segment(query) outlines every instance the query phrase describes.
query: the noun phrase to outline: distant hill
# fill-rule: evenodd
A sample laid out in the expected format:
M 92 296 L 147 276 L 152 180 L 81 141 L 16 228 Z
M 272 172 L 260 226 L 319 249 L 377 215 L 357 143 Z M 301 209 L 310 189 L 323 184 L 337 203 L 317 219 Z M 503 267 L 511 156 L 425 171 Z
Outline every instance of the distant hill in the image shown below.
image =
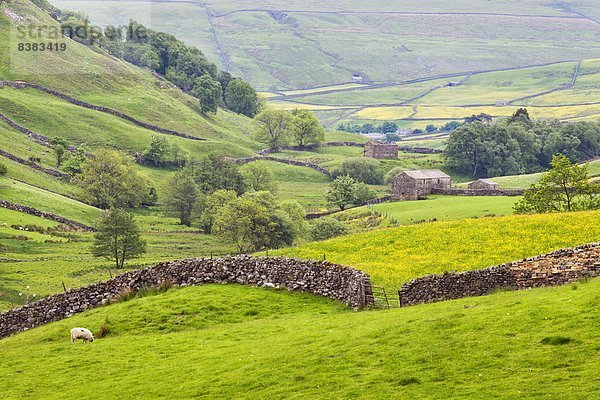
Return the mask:
M 123 24 L 133 18 L 154 28 L 175 34 L 181 39 L 199 47 L 223 68 L 247 80 L 260 89 L 274 106 L 289 109 L 299 107 L 314 110 L 325 125 L 334 126 L 341 122 L 361 123 L 394 119 L 402 128 L 423 128 L 429 124 L 438 125 L 483 112 L 496 116 L 510 115 L 516 106 L 530 106 L 533 116 L 569 120 L 599 117 L 600 76 L 594 58 L 600 58 L 600 12 L 595 0 L 552 2 L 541 0 L 512 1 L 508 0 L 459 0 L 450 2 L 428 1 L 310 1 L 212 0 L 196 3 L 172 1 L 147 3 L 60 0 L 54 0 L 58 7 L 86 12 L 98 25 Z M 465 83 L 457 87 L 446 87 L 450 81 Z
M 126 1 L 90 1 L 54 0 L 60 8 L 83 10 L 98 24 L 120 24 L 134 18 L 156 29 L 169 32 L 202 49 L 225 68 L 265 90 L 314 87 L 350 82 L 355 73 L 368 82 L 398 82 L 410 79 L 474 71 L 531 65 L 542 63 L 600 57 L 597 39 L 600 32 L 600 14 L 595 0 L 556 2 L 541 0 L 512 1 L 506 0 L 481 1 L 477 0 L 459 0 L 450 2 L 426 1 L 316 1 L 209 0 L 196 3 L 171 1 L 139 4 Z

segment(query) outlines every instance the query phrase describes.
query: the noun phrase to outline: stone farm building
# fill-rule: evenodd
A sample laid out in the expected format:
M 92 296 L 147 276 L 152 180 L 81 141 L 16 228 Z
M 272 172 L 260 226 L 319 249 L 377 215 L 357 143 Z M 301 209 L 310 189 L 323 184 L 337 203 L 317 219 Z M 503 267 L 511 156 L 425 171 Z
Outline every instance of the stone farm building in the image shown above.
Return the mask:
M 477 190 L 499 190 L 501 186 L 497 183 L 491 180 L 487 179 L 479 179 L 479 180 L 472 182 L 468 184 L 468 189 Z
M 365 144 L 364 149 L 364 156 L 369 158 L 380 159 L 398 159 L 398 145 L 394 143 L 386 143 L 375 141 L 370 141 Z
M 450 189 L 452 184 L 451 177 L 440 170 L 415 170 L 411 171 L 404 171 L 392 178 L 392 200 L 417 200 L 421 197 L 431 194 L 433 189 Z

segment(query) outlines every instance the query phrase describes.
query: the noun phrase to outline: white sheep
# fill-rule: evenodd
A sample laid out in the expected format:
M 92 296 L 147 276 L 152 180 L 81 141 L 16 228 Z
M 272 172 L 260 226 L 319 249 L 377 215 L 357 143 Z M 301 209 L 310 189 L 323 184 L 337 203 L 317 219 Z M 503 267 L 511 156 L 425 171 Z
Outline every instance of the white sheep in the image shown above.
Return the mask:
M 84 343 L 88 341 L 93 342 L 94 340 L 93 333 L 92 335 L 91 331 L 85 328 L 81 328 L 77 327 L 70 330 L 71 339 L 71 343 L 74 343 L 76 339 L 82 339 Z

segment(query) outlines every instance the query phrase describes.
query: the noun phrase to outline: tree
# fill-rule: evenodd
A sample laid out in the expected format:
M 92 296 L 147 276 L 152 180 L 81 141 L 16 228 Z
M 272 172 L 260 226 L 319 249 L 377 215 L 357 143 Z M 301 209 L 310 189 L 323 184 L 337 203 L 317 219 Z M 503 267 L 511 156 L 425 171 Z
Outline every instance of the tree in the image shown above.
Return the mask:
M 308 224 L 306 220 L 306 210 L 301 204 L 296 201 L 291 200 L 289 201 L 284 201 L 280 203 L 280 209 L 289 217 L 292 224 L 294 238 L 303 237 L 306 235 L 308 228 Z
M 389 133 L 385 135 L 385 141 L 388 142 L 397 142 L 401 140 L 401 138 L 398 134 L 394 133 Z
M 0 164 L 0 176 L 3 176 L 7 174 L 8 170 L 5 164 L 1 163 Z
M 200 203 L 200 216 L 199 220 L 201 229 L 206 233 L 210 233 L 212 232 L 215 219 L 218 210 L 237 198 L 237 193 L 232 190 L 218 190 L 213 193 L 204 197 Z
M 348 227 L 342 222 L 332 218 L 319 218 L 313 222 L 310 230 L 309 237 L 314 241 L 320 241 L 347 234 L 349 231 Z
M 398 127 L 396 123 L 388 121 L 386 121 L 381 125 L 380 129 L 380 133 L 384 134 L 391 133 L 395 133 L 398 129 Z
M 320 146 L 325 140 L 325 131 L 316 117 L 313 113 L 307 110 L 295 110 L 293 113 L 293 127 L 292 131 L 296 142 L 299 147 L 302 147 L 310 145 Z
M 189 161 L 190 157 L 189 153 L 186 149 L 182 149 L 176 142 L 171 145 L 171 153 L 173 162 L 176 166 L 183 167 L 187 165 Z
M 169 154 L 170 148 L 169 142 L 165 137 L 157 135 L 152 135 L 149 147 L 143 154 L 144 161 L 154 166 L 159 166 L 164 163 L 167 159 Z
M 202 113 L 216 113 L 221 102 L 222 96 L 222 90 L 221 83 L 215 80 L 209 75 L 203 75 L 202 77 L 196 78 L 192 92 L 195 97 L 199 99 L 199 106 Z
M 229 161 L 223 157 L 215 154 L 210 155 L 191 165 L 195 178 L 196 183 L 198 184 L 201 192 L 205 194 L 209 194 L 222 189 L 235 191 L 238 195 L 244 193 L 245 189 L 244 179 L 238 167 L 235 163 Z
M 526 191 L 522 200 L 518 202 L 515 208 L 515 213 L 538 213 L 572 211 L 596 209 L 600 208 L 600 185 L 590 182 L 586 165 L 581 166 L 573 165 L 565 155 L 556 155 L 552 162 L 552 169 L 543 175 L 539 182 Z
M 452 121 L 447 123 L 440 128 L 440 130 L 444 132 L 451 131 L 452 131 L 460 127 L 461 125 L 461 123 L 456 121 Z
M 288 144 L 291 137 L 292 132 L 295 128 L 293 122 L 293 118 L 291 114 L 284 110 L 280 110 L 266 109 L 256 116 L 255 120 L 258 124 L 254 134 L 256 140 L 269 146 L 269 148 L 276 149 L 280 148 Z
M 293 219 L 303 214 L 298 208 L 298 204 L 284 204 L 277 202 L 272 194 L 268 192 L 250 192 L 225 203 L 222 207 L 217 209 L 212 231 L 223 239 L 236 244 L 240 253 L 258 251 L 267 248 L 275 248 L 291 245 L 302 230 L 301 224 L 296 223 Z
M 431 124 L 430 124 L 426 126 L 425 131 L 428 133 L 432 133 L 437 131 L 438 129 L 435 125 Z
M 78 175 L 82 173 L 84 164 L 86 161 L 86 157 L 84 149 L 79 148 L 73 152 L 67 154 L 66 160 L 64 161 L 62 169 L 70 175 L 74 176 Z
M 355 186 L 355 197 L 354 204 L 359 205 L 363 204 L 376 197 L 376 193 L 370 189 L 368 185 L 362 182 L 357 182 Z
M 83 171 L 80 177 L 83 186 L 86 191 L 92 205 L 104 209 L 134 207 L 140 206 L 146 200 L 151 188 L 147 178 L 137 172 L 130 158 L 114 150 L 99 150 L 94 157 L 86 161 L 83 167 Z
M 379 163 L 375 160 L 367 158 L 349 158 L 342 162 L 340 171 L 337 175 L 345 175 L 349 176 L 358 182 L 362 182 L 370 184 L 379 184 L 383 183 L 383 173 L 379 168 Z
M 340 176 L 331 183 L 326 195 L 329 204 L 337 206 L 343 211 L 347 205 L 353 204 L 356 200 L 356 188 L 355 190 L 356 181 L 352 178 L 348 176 Z
M 218 210 L 214 224 L 213 231 L 222 238 L 235 244 L 241 254 L 257 250 L 256 239 L 265 235 L 269 221 L 267 208 L 256 201 L 246 197 L 238 197 Z
M 528 125 L 531 124 L 532 121 L 528 112 L 526 108 L 519 108 L 509 119 L 509 123 L 520 123 Z
M 224 98 L 225 94 L 226 91 L 229 84 L 234 78 L 229 72 L 225 71 L 220 71 L 218 74 L 217 79 L 221 85 L 222 89 L 222 98 Z
M 267 191 L 275 194 L 277 190 L 277 185 L 273 178 L 273 174 L 270 169 L 263 165 L 255 163 L 248 164 L 243 170 L 242 174 L 244 177 L 244 181 L 246 188 L 250 191 Z
M 112 209 L 102 213 L 101 219 L 97 225 L 97 232 L 94 237 L 94 241 L 92 249 L 92 254 L 96 257 L 104 257 L 115 261 L 116 268 L 123 268 L 124 264 L 127 259 L 135 258 L 146 252 L 146 242 L 141 238 L 138 226 L 132 214 L 120 209 Z
M 177 214 L 182 225 L 191 226 L 193 211 L 199 196 L 199 192 L 192 173 L 188 168 L 171 175 L 167 181 L 167 195 L 165 201 L 166 205 L 172 212 Z
M 246 82 L 240 79 L 234 79 L 228 83 L 225 93 L 225 103 L 229 110 L 246 116 L 252 118 L 258 113 L 259 107 L 259 101 L 255 90 Z
M 60 168 L 63 163 L 64 159 L 69 147 L 68 143 L 65 139 L 61 138 L 55 138 L 51 140 L 51 148 L 55 155 L 56 159 L 56 168 Z

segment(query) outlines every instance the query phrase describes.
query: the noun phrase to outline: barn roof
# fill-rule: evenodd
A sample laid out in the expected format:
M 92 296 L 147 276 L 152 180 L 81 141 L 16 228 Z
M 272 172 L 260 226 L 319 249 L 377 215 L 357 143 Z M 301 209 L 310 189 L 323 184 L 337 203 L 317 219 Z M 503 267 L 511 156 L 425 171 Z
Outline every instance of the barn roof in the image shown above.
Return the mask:
M 405 174 L 415 179 L 431 179 L 450 178 L 450 176 L 439 170 L 414 170 L 410 171 L 404 171 Z
M 493 185 L 497 185 L 499 184 L 489 179 L 480 179 L 476 182 L 482 182 L 486 184 Z

